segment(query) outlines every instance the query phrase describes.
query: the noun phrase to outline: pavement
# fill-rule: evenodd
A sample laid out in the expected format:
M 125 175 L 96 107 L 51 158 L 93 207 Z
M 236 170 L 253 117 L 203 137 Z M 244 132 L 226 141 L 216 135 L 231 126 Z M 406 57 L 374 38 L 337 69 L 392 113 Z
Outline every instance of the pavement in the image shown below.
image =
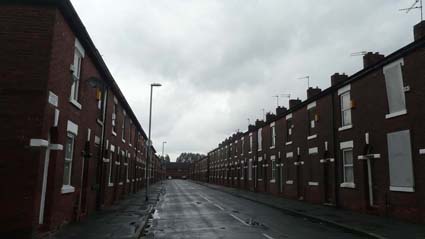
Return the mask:
M 166 193 L 161 195 L 152 218 L 142 239 L 166 239 L 213 239 L 220 238 L 239 239 L 264 238 L 268 239 L 289 238 L 341 239 L 360 238 L 370 238 L 370 236 L 351 231 L 344 228 L 302 216 L 277 209 L 256 201 L 237 196 L 217 188 L 207 187 L 188 180 L 168 180 L 164 183 Z
M 163 191 L 163 184 L 157 183 L 150 187 L 149 194 L 149 201 L 145 202 L 145 190 L 142 190 L 134 194 L 127 195 L 125 199 L 119 201 L 110 207 L 97 212 L 80 222 L 71 223 L 63 227 L 56 233 L 47 238 L 56 239 L 93 239 L 97 238 L 106 239 L 112 238 L 119 239 L 139 238 L 142 233 L 152 211 L 158 200 L 160 195 Z
M 305 218 L 341 228 L 356 234 L 369 238 L 401 238 L 405 239 L 416 238 L 425 238 L 425 226 L 421 224 L 417 224 L 409 223 L 392 218 L 382 217 L 357 213 L 351 211 L 323 205 L 316 205 L 300 201 L 292 200 L 263 193 L 256 193 L 245 190 L 200 182 L 195 182 L 203 186 L 241 198 L 266 205 L 292 215 L 298 215 Z

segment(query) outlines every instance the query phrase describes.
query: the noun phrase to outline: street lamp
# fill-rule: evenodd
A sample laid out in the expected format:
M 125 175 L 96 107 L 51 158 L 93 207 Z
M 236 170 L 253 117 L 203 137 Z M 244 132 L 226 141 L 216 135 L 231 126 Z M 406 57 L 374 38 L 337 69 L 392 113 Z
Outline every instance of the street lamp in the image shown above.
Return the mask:
M 148 201 L 149 199 L 149 178 L 147 174 L 150 160 L 151 160 L 152 155 L 151 154 L 151 149 L 152 145 L 151 140 L 151 126 L 152 108 L 152 101 L 153 87 L 159 87 L 162 85 L 159 83 L 153 83 L 151 84 L 150 97 L 150 101 L 149 120 L 148 141 L 147 158 L 147 160 L 145 168 L 145 173 L 146 191 L 146 196 L 145 200 Z

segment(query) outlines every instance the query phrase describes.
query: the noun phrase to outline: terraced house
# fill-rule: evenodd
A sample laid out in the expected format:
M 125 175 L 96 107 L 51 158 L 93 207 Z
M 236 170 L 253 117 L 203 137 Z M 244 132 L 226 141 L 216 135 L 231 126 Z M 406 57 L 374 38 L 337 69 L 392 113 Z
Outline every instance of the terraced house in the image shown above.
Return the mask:
M 154 156 L 151 164 L 146 169 L 147 147 L 147 138 L 143 129 L 93 43 L 83 24 L 71 4 L 68 0 L 58 1 L 41 0 L 37 1 L 4 1 L 0 7 L 0 66 L 1 117 L 2 121 L 0 143 L 2 150 L 0 173 L 1 181 L 0 203 L 1 207 L 0 228 L 2 238 L 29 238 L 57 229 L 65 223 L 81 220 L 94 211 L 110 205 L 130 193 L 140 190 L 145 182 L 145 169 L 151 182 L 159 180 L 163 176 L 162 165 L 158 157 Z
M 363 56 L 364 68 L 351 76 L 337 73 L 331 76 L 331 86 L 323 91 L 317 88 L 308 88 L 306 100 L 290 100 L 288 109 L 282 107 L 276 108 L 276 114 L 268 114 L 265 121 L 256 121 L 255 125 L 249 125 L 247 132 L 234 134 L 208 153 L 208 178 L 198 176 L 194 178 L 214 183 L 259 192 L 267 192 L 283 197 L 319 204 L 324 204 L 377 215 L 386 215 L 421 223 L 425 223 L 425 176 L 423 172 L 425 165 L 425 109 L 423 105 L 425 101 L 425 21 L 414 26 L 414 41 L 388 56 L 370 52 Z M 202 167 L 194 166 L 198 170 L 194 175 L 203 174 Z

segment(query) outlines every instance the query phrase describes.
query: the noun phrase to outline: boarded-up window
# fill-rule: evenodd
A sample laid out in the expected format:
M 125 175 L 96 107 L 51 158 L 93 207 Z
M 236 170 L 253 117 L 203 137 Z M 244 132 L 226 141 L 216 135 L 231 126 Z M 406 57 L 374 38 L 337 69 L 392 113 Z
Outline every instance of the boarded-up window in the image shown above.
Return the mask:
M 390 179 L 390 190 L 399 191 L 414 192 L 414 180 L 411 153 L 410 133 L 409 130 L 405 130 L 387 134 L 388 150 L 389 169 Z
M 383 72 L 385 76 L 386 89 L 389 109 L 389 114 L 399 113 L 400 112 L 405 112 L 406 108 L 403 79 L 401 66 L 404 62 L 401 60 L 388 65 L 383 68 Z
M 251 180 L 252 180 L 252 159 L 249 159 L 248 164 L 248 179 Z

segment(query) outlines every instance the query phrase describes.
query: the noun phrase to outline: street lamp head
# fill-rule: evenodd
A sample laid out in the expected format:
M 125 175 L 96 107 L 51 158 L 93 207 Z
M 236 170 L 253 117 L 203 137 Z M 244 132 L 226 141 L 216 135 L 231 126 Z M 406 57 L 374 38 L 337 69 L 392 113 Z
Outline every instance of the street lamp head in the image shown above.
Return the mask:
M 152 83 L 151 86 L 154 87 L 158 87 L 163 86 L 159 83 Z

